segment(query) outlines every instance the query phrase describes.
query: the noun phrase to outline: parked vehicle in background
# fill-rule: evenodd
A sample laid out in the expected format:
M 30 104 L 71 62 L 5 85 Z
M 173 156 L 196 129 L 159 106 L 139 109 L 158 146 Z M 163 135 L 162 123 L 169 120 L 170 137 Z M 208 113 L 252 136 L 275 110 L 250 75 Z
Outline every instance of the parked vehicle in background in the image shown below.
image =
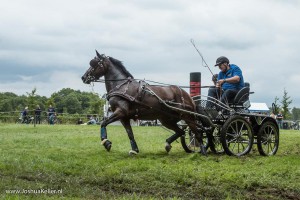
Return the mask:
M 300 130 L 299 123 L 299 121 L 292 121 L 290 127 L 290 129 L 299 130 Z
M 24 118 L 22 117 L 22 113 L 17 120 L 16 118 L 16 122 L 14 123 L 19 124 L 29 124 L 34 122 L 33 119 L 34 121 L 34 117 L 29 115 Z
M 140 120 L 139 122 L 139 126 L 160 126 L 161 124 L 159 120 Z

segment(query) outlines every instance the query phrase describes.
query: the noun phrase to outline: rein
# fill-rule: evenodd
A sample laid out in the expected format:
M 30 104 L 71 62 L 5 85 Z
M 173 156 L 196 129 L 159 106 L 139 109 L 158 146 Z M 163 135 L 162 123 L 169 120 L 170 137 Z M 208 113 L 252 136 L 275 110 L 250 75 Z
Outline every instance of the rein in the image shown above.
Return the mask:
M 173 86 L 171 85 L 177 86 L 181 88 L 191 88 L 191 86 L 180 86 L 172 84 L 163 83 L 150 80 L 140 79 L 132 79 L 131 77 L 131 80 L 139 81 L 143 81 L 157 84 L 159 86 Z M 96 82 L 103 83 L 113 81 L 111 82 L 124 81 L 129 79 L 127 78 L 123 78 L 125 79 L 110 79 L 106 80 L 104 79 L 100 79 L 90 82 L 93 83 L 91 82 Z M 192 86 L 192 88 L 209 88 L 214 86 L 202 86 L 200 87 Z

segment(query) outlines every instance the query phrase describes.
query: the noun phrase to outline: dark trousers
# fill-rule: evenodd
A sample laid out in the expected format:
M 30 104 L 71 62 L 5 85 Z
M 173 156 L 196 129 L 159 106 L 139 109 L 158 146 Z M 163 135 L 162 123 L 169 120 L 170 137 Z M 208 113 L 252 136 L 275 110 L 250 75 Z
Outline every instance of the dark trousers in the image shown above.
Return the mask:
M 277 122 L 280 129 L 283 129 L 283 121 L 282 120 L 278 120 L 277 118 Z
M 208 96 L 211 97 L 212 97 L 219 100 L 223 103 L 225 104 L 229 103 L 233 103 L 233 101 L 238 91 L 239 90 L 228 89 L 224 91 L 225 90 L 222 90 L 222 94 L 220 99 L 220 88 L 212 87 L 210 87 L 208 92 Z M 208 98 L 208 100 L 213 100 L 210 98 Z
M 41 116 L 40 115 L 36 115 L 35 118 L 35 122 L 36 124 L 40 124 L 41 122 Z
M 50 115 L 49 118 L 49 123 L 50 125 L 54 125 L 54 120 L 55 116 L 54 115 Z

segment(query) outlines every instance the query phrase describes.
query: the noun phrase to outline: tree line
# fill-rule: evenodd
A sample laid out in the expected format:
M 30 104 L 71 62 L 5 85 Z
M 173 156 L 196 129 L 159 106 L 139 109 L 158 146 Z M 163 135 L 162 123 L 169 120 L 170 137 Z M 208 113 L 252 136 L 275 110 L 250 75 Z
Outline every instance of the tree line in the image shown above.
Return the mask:
M 273 110 L 275 115 L 279 113 L 280 111 L 282 114 L 284 119 L 289 120 L 300 120 L 300 108 L 293 107 L 292 109 L 289 107 L 292 102 L 293 102 L 290 96 L 288 96 L 288 93 L 286 89 L 284 89 L 284 92 L 282 98 L 280 99 L 276 96 L 274 100 L 273 106 L 274 107 L 269 109 L 272 110 Z
M 17 95 L 11 92 L 0 93 L 0 112 L 9 112 L 13 111 L 20 112 L 27 106 L 29 110 L 33 110 L 39 105 L 42 111 L 46 111 L 51 104 L 55 108 L 57 113 L 80 114 L 96 114 L 103 117 L 103 106 L 105 103 L 105 99 L 102 99 L 99 94 L 97 94 L 90 92 L 84 92 L 68 88 L 64 88 L 59 91 L 54 93 L 48 98 L 47 97 L 38 95 L 36 88 L 34 88 L 31 92 L 27 92 L 26 95 Z M 292 102 L 291 96 L 288 96 L 288 92 L 284 88 L 284 93 L 282 98 L 280 100 L 276 95 L 274 102 L 274 114 L 279 114 L 277 113 L 282 112 L 284 119 L 295 120 L 300 120 L 300 108 L 295 107 L 291 108 L 289 107 Z
M 31 92 L 27 92 L 26 95 L 18 95 L 11 92 L 6 92 L 0 93 L 0 112 L 10 112 L 14 111 L 19 112 L 25 109 L 25 107 L 28 107 L 28 110 L 35 110 L 38 105 L 42 111 L 46 111 L 51 104 L 54 107 L 57 113 L 80 114 L 97 114 L 103 117 L 103 105 L 105 104 L 105 100 L 101 98 L 99 94 L 97 94 L 90 92 L 84 92 L 68 88 L 61 89 L 60 91 L 53 93 L 48 99 L 47 97 L 38 95 L 36 88 L 34 88 Z

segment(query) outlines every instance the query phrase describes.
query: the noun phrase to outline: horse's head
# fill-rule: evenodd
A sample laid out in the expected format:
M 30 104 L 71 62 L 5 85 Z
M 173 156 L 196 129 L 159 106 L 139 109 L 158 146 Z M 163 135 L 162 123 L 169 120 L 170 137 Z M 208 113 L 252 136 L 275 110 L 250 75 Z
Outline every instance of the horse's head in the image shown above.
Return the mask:
M 90 67 L 85 73 L 82 77 L 82 81 L 87 84 L 88 84 L 99 79 L 101 77 L 106 73 L 106 62 L 109 62 L 108 57 L 103 54 L 101 55 L 96 51 L 96 57 L 90 61 Z

